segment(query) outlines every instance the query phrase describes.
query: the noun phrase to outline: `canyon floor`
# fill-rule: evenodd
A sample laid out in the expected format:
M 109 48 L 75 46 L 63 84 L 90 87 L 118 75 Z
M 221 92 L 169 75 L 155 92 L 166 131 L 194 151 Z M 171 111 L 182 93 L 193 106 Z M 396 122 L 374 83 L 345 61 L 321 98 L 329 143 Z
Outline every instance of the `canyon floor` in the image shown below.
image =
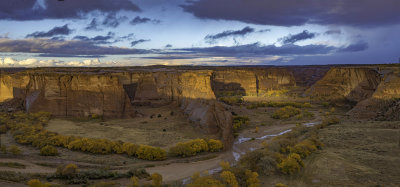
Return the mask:
M 260 177 L 262 186 L 273 186 L 277 183 L 283 183 L 292 186 L 359 186 L 384 184 L 396 186 L 400 184 L 400 153 L 399 142 L 393 140 L 398 138 L 400 133 L 400 124 L 396 122 L 366 121 L 359 121 L 350 118 L 345 114 L 347 109 L 336 108 L 334 115 L 340 118 L 341 123 L 320 130 L 322 143 L 326 146 L 305 160 L 305 168 L 297 175 L 288 177 L 277 175 Z M 243 106 L 227 106 L 231 112 L 250 118 L 250 123 L 243 128 L 235 141 L 233 148 L 222 152 L 214 153 L 204 153 L 197 156 L 186 158 L 170 158 L 164 161 L 145 161 L 121 155 L 96 155 L 59 148 L 60 155 L 55 157 L 45 157 L 39 155 L 39 150 L 30 146 L 17 145 L 22 151 L 21 155 L 15 156 L 0 153 L 0 163 L 18 163 L 25 166 L 25 168 L 13 168 L 0 166 L 1 186 L 24 186 L 24 183 L 10 182 L 3 174 L 10 171 L 19 172 L 23 175 L 33 175 L 44 176 L 55 172 L 57 166 L 63 163 L 74 163 L 82 170 L 104 168 L 115 171 L 125 172 L 131 168 L 143 167 L 150 173 L 156 172 L 162 174 L 164 182 L 177 186 L 183 181 L 197 172 L 203 173 L 208 171 L 209 173 L 218 168 L 221 161 L 235 162 L 234 152 L 241 154 L 260 148 L 263 141 L 267 142 L 273 137 L 261 138 L 266 135 L 274 135 L 292 128 L 298 124 L 316 123 L 320 122 L 323 115 L 332 109 L 318 105 L 314 105 L 307 109 L 315 115 L 311 118 L 299 119 L 292 118 L 281 120 L 271 118 L 272 113 L 279 108 L 273 107 L 262 107 L 255 109 L 248 109 Z M 189 139 L 208 137 L 203 133 L 196 133 L 196 127 L 190 124 L 177 109 L 176 112 L 173 107 L 165 107 L 158 110 L 150 107 L 143 110 L 144 116 L 136 119 L 114 120 L 53 118 L 46 128 L 49 130 L 67 134 L 75 134 L 85 137 L 109 137 L 126 141 L 141 142 L 141 141 L 167 148 L 172 144 Z M 3 144 L 8 146 L 17 144 L 9 133 L 1 136 Z M 129 184 L 129 179 L 118 179 L 116 180 L 95 180 L 90 182 L 110 181 L 117 186 Z M 239 144 L 238 140 L 252 137 L 253 139 Z M 56 183 L 67 185 L 61 181 L 52 181 Z M 169 125 L 182 122 L 181 126 Z M 138 136 L 126 136 L 137 132 Z M 145 180 L 140 183 L 151 183 Z M 175 112 L 171 116 L 171 110 Z M 156 117 L 160 113 L 162 117 Z

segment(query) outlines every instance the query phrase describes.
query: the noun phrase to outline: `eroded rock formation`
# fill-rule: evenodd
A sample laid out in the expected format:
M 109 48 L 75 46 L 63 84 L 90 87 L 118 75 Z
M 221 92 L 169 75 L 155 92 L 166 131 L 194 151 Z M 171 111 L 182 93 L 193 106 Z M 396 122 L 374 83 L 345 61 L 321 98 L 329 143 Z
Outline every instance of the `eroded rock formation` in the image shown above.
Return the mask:
M 354 102 L 358 102 L 371 97 L 381 80 L 380 74 L 376 70 L 369 68 L 351 68 L 344 67 L 342 68 L 333 68 L 328 71 L 323 78 L 314 84 L 311 88 L 307 90 L 306 94 L 314 98 L 328 100 L 334 100 L 338 101 L 342 100 L 346 100 Z

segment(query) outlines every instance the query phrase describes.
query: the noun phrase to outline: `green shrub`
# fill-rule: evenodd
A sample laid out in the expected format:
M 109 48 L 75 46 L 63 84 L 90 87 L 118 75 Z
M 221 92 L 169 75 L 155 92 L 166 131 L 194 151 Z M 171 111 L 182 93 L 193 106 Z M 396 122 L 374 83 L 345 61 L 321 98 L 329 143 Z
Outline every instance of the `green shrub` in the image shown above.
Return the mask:
M 229 105 L 238 105 L 243 103 L 243 98 L 240 96 L 229 96 L 225 97 L 220 97 L 219 99 L 220 101 L 225 103 Z
M 234 116 L 233 119 L 233 129 L 234 133 L 237 133 L 239 131 L 243 124 L 244 124 L 248 125 L 250 120 L 247 116 Z
M 12 145 L 14 146 L 10 146 L 8 150 L 10 152 L 14 155 L 20 155 L 21 153 L 21 149 L 20 151 L 19 147 Z
M 16 182 L 20 183 L 21 182 L 26 182 L 27 178 L 26 174 L 23 174 L 19 172 L 18 173 L 13 171 L 0 171 L 0 180 Z
M 92 187 L 116 187 L 121 186 L 116 183 L 117 182 L 111 181 L 102 181 L 95 184 L 89 186 Z
M 48 146 L 43 146 L 45 147 L 41 148 L 40 153 L 40 155 L 45 156 L 56 156 L 58 155 L 58 151 L 57 148 L 53 147 L 54 146 L 46 145 Z
M 62 165 L 58 167 L 56 171 L 56 175 L 62 178 L 71 178 L 77 175 L 79 171 L 77 166 L 74 164 L 68 164 L 66 165 Z
M 150 174 L 143 168 L 134 168 L 132 169 L 131 169 L 126 173 L 130 176 L 135 176 L 139 178 L 140 179 L 146 178 L 150 177 Z
M 272 118 L 277 119 L 287 119 L 291 117 L 301 113 L 301 110 L 297 108 L 291 106 L 288 106 L 281 108 L 277 110 L 273 113 Z
M 23 164 L 22 164 L 15 162 L 0 162 L 0 167 L 6 167 L 13 168 L 24 169 L 27 167 Z
M 0 151 L 5 154 L 6 152 L 7 154 L 7 147 L 4 145 L 0 145 Z
M 310 108 L 311 106 L 311 104 L 310 103 L 306 103 L 290 102 L 274 102 L 268 101 L 270 102 L 261 102 L 253 103 L 247 106 L 248 109 L 253 109 L 261 107 L 284 107 L 289 106 L 297 108 Z

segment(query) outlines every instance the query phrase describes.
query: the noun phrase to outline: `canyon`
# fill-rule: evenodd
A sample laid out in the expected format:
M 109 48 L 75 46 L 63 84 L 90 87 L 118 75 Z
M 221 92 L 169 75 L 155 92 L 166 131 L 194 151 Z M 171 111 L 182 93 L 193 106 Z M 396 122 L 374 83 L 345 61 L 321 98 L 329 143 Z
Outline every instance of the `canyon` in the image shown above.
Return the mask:
M 157 107 L 174 104 L 178 105 L 192 123 L 197 124 L 205 133 L 216 134 L 228 145 L 233 142 L 232 129 L 232 114 L 226 110 L 227 105 L 219 101 L 219 97 L 230 96 L 250 96 L 258 98 L 266 97 L 274 100 L 281 98 L 295 100 L 301 98 L 313 103 L 322 102 L 343 103 L 352 109 L 348 112 L 348 116 L 366 119 L 389 116 L 393 116 L 399 109 L 396 99 L 400 97 L 400 71 L 398 67 L 384 66 L 309 66 L 287 67 L 177 67 L 155 66 L 153 67 L 106 68 L 50 68 L 22 69 L 2 71 L 0 77 L 0 100 L 3 111 L 12 111 L 19 108 L 29 112 L 50 112 L 55 116 L 86 117 L 99 116 L 103 118 L 134 118 L 142 115 L 135 109 L 145 106 Z M 281 92 L 286 96 L 270 94 L 266 96 L 266 93 Z M 394 120 L 400 118 L 397 116 L 389 118 Z

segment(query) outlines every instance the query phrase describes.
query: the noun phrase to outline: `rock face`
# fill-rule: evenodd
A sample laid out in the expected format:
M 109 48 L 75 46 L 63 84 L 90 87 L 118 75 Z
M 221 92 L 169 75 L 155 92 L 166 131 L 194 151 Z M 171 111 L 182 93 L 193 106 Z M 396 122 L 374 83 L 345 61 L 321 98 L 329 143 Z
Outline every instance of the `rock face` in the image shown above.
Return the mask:
M 291 87 L 296 85 L 294 76 L 291 72 L 284 68 L 263 68 L 255 69 L 250 68 L 246 69 L 230 69 L 220 70 L 214 71 L 212 78 L 213 88 L 216 95 L 236 94 L 256 96 L 270 90 L 274 90 L 281 89 L 287 87 Z
M 368 68 L 344 68 L 333 68 L 328 71 L 325 76 L 305 92 L 312 97 L 317 98 L 322 98 L 326 100 L 346 100 L 356 102 L 358 102 L 371 97 L 381 80 L 380 75 L 376 70 Z
M 40 73 L 31 73 L 28 85 L 26 87 L 26 110 L 30 112 L 47 111 L 52 113 L 57 116 L 64 116 L 85 117 L 93 115 L 116 118 L 121 118 L 130 116 L 132 111 L 129 99 L 117 77 L 105 74 L 99 74 L 95 75 L 91 74 L 62 74 Z
M 365 119 L 378 118 L 382 120 L 400 120 L 399 114 L 400 110 L 399 104 L 400 92 L 400 72 L 391 72 L 386 74 L 371 97 L 358 103 L 353 109 L 348 112 L 348 114 L 354 117 L 361 118 Z
M 105 72 L 85 72 L 79 73 L 28 71 L 15 74 L 1 74 L 0 95 L 1 101 L 7 101 L 16 98 L 20 98 L 24 100 L 26 112 L 33 112 L 46 111 L 58 116 L 64 116 L 83 117 L 95 115 L 107 118 L 116 118 L 133 117 L 135 108 L 144 105 L 150 105 L 155 106 L 173 103 L 177 103 L 188 116 L 191 121 L 199 125 L 205 132 L 213 134 L 219 133 L 228 148 L 233 140 L 232 129 L 232 115 L 216 100 L 215 95 L 211 87 L 211 79 L 212 71 L 206 70 L 180 71 L 164 71 L 142 70 L 144 71 L 120 72 L 107 73 Z

